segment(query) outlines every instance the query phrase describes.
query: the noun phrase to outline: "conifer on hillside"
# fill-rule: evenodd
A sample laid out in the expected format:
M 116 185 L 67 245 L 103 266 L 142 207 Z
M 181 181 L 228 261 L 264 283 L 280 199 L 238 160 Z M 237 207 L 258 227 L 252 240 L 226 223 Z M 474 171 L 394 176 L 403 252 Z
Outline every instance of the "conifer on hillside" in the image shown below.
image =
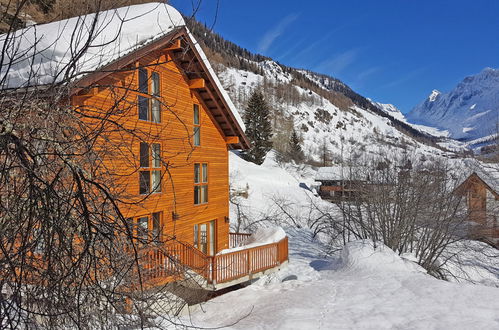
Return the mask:
M 243 157 L 247 160 L 260 165 L 264 161 L 266 154 L 272 149 L 272 127 L 270 117 L 269 105 L 265 100 L 263 94 L 259 91 L 254 91 L 248 101 L 248 105 L 245 111 L 245 117 L 244 115 L 246 130 L 246 134 L 253 146 L 250 149 L 243 152 Z
M 289 144 L 288 148 L 289 158 L 297 163 L 302 162 L 304 158 L 304 154 L 301 146 L 301 142 L 299 137 L 295 129 L 294 128 L 290 137 Z

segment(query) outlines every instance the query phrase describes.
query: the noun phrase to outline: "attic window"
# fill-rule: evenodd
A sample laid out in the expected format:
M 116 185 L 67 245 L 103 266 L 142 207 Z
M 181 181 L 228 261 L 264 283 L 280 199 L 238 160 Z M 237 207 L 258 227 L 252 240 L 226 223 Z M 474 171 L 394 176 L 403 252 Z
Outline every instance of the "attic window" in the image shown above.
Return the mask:
M 138 95 L 138 114 L 140 120 L 151 121 L 155 123 L 161 123 L 161 108 L 160 93 L 161 89 L 160 84 L 160 74 L 157 72 L 151 72 L 150 75 L 148 70 L 144 68 L 138 68 L 138 92 L 142 95 Z
M 193 145 L 196 146 L 200 146 L 200 118 L 199 105 L 194 103 L 193 108 Z

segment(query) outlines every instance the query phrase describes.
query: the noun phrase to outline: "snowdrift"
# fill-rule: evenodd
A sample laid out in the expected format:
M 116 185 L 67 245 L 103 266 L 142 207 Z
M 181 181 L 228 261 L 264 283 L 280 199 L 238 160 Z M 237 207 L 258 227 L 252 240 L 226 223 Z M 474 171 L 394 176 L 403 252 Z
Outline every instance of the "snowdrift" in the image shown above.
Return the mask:
M 392 250 L 379 241 L 375 243 L 369 240 L 358 240 L 356 241 L 348 242 L 343 248 L 341 254 L 340 269 L 347 270 L 355 269 L 356 270 L 364 270 L 372 272 L 418 272 L 427 273 L 424 269 L 416 263 L 400 256 Z

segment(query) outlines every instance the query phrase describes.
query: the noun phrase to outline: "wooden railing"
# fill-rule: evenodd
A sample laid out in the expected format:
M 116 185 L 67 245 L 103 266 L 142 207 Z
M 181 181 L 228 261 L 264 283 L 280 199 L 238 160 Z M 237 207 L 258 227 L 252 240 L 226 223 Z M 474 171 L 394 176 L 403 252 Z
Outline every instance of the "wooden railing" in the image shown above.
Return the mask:
M 252 234 L 244 233 L 229 233 L 229 248 L 233 248 L 241 246 L 245 244 L 248 239 L 251 235 Z
M 189 269 L 194 271 L 206 279 L 207 283 L 212 284 L 221 284 L 254 274 L 276 267 L 280 265 L 288 260 L 288 238 L 286 237 L 278 242 L 222 254 L 211 257 L 204 254 L 200 251 L 192 246 L 184 243 L 178 242 L 173 243 L 166 246 L 162 249 L 156 248 L 152 248 L 143 252 L 141 258 L 141 262 L 143 266 L 144 272 L 143 276 L 145 280 L 155 282 L 162 281 L 172 281 L 177 280 Z M 232 235 L 236 243 L 249 235 L 249 234 L 239 235 Z

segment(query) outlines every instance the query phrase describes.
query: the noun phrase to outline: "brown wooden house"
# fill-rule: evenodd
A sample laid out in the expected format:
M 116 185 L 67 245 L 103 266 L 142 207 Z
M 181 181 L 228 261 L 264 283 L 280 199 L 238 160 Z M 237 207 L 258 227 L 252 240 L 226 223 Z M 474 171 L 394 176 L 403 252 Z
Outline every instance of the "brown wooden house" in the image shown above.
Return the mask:
M 260 274 L 277 269 L 288 260 L 287 240 L 255 248 L 217 255 L 219 251 L 230 248 L 245 239 L 247 234 L 229 234 L 229 149 L 247 149 L 250 144 L 244 133 L 244 125 L 235 107 L 220 83 L 203 51 L 185 25 L 181 15 L 172 7 L 164 4 L 151 3 L 129 7 L 144 12 L 133 20 L 116 23 L 121 26 L 114 37 L 111 32 L 110 42 L 101 42 L 100 52 L 84 56 L 77 64 L 70 93 L 72 106 L 87 111 L 123 107 L 122 115 L 115 111 L 113 115 L 123 129 L 107 133 L 102 145 L 112 149 L 101 160 L 106 171 L 112 174 L 130 203 L 121 204 L 121 211 L 127 217 L 135 236 L 163 235 L 174 238 L 179 242 L 171 250 L 182 262 L 205 278 L 206 288 L 214 290 L 247 280 Z M 36 35 L 46 34 L 49 40 L 46 44 L 54 51 L 52 61 L 54 66 L 64 63 L 66 55 L 58 55 L 57 48 L 64 47 L 64 41 L 71 38 L 59 29 L 53 29 L 57 22 L 39 26 Z M 10 77 L 8 88 L 27 87 L 57 82 L 46 62 L 42 66 L 32 69 L 38 73 L 30 76 L 30 81 L 22 80 L 23 74 Z M 169 266 L 163 254 L 151 248 L 149 259 L 151 271 L 160 281 Z M 100 15 L 110 20 L 107 29 L 112 31 L 116 18 L 109 12 Z M 134 159 L 120 156 L 124 150 L 131 152 Z M 51 41 L 50 31 L 61 33 Z M 58 26 L 71 26 L 67 21 Z
M 481 166 L 466 177 L 466 179 L 457 187 L 456 192 L 462 195 L 466 198 L 466 203 L 468 211 L 468 217 L 475 225 L 473 228 L 473 236 L 497 244 L 499 243 L 499 171 L 497 168 Z

